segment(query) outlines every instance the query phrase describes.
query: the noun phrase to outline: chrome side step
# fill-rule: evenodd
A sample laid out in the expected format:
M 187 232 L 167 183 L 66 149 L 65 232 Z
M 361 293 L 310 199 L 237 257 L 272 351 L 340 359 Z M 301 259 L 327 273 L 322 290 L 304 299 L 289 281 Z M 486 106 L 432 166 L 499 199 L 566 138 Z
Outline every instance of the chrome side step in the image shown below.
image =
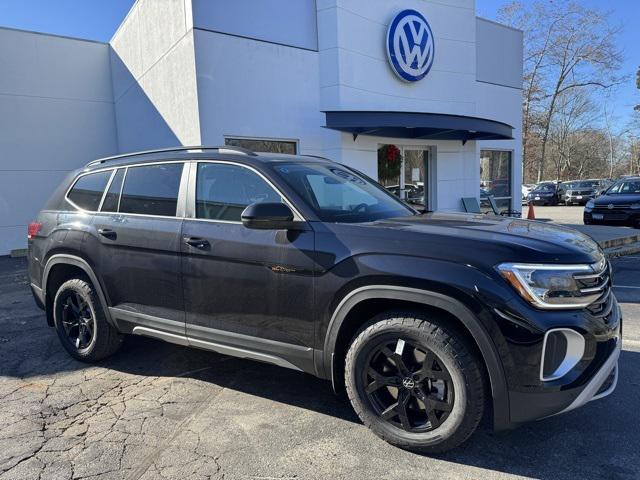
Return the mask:
M 143 326 L 135 326 L 132 331 L 133 334 L 155 338 L 179 345 L 194 347 L 240 358 L 246 358 L 300 371 L 301 369 L 283 358 L 270 354 L 232 346 L 196 339 L 189 337 L 166 332 Z

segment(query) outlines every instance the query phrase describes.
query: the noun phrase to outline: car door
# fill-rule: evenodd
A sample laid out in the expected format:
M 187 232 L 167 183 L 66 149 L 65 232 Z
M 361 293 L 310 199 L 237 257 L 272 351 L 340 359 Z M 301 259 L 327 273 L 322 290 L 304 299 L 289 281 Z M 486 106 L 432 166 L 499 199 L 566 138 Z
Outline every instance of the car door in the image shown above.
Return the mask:
M 108 296 L 113 316 L 119 321 L 128 322 L 140 326 L 184 335 L 184 301 L 180 274 L 181 266 L 180 255 L 181 233 L 184 208 L 179 202 L 184 162 L 165 162 L 154 164 L 146 164 L 121 168 L 116 171 L 105 194 L 100 211 L 94 216 L 92 237 L 97 245 L 98 268 Z
M 182 230 L 183 278 L 187 334 L 192 345 L 206 348 L 222 344 L 253 352 L 285 358 L 299 368 L 311 367 L 314 334 L 313 297 L 314 235 L 310 227 L 299 231 L 247 229 L 241 222 L 241 214 L 245 207 L 256 202 L 281 202 L 284 198 L 265 177 L 249 166 L 234 163 L 216 162 L 192 162 L 187 213 Z M 260 358 L 258 354 L 245 356 Z M 280 363 L 271 358 L 266 361 Z

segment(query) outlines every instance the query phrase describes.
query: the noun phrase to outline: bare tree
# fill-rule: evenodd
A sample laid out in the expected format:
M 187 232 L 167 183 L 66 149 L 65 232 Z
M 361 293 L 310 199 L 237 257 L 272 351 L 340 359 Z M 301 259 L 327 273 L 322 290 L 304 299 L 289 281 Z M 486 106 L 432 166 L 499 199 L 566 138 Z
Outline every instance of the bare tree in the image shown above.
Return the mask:
M 530 157 L 528 150 L 535 121 L 540 123 L 540 152 L 537 161 L 537 182 L 543 180 L 550 132 L 559 100 L 563 94 L 579 89 L 606 89 L 621 82 L 616 75 L 622 60 L 621 55 L 614 41 L 620 29 L 609 24 L 609 14 L 585 7 L 573 1 L 552 3 L 535 0 L 527 7 L 518 2 L 507 5 L 500 13 L 501 20 L 522 29 L 525 35 L 523 121 L 523 155 Z

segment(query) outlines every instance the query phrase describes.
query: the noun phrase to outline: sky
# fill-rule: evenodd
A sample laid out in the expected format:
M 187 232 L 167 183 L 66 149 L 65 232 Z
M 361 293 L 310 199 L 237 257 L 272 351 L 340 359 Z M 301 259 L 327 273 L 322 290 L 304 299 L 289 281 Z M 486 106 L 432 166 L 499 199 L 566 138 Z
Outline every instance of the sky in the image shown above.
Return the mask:
M 618 88 L 611 94 L 610 107 L 612 118 L 620 129 L 625 129 L 625 123 L 629 121 L 633 114 L 633 106 L 640 103 L 640 91 L 635 86 L 635 75 L 640 63 L 640 0 L 611 0 L 603 2 L 602 0 L 577 0 L 582 4 L 590 8 L 600 9 L 611 12 L 611 18 L 615 25 L 620 25 L 622 29 L 618 40 L 618 44 L 623 53 L 625 59 L 621 74 L 629 77 L 628 82 Z M 498 10 L 509 0 L 476 0 L 477 15 L 492 20 L 496 20 Z M 528 0 L 521 0 L 524 4 Z
M 102 41 L 108 42 L 128 12 L 134 0 L 0 0 L 0 26 L 10 27 Z M 611 106 L 616 123 L 624 124 L 632 115 L 632 106 L 640 102 L 640 91 L 635 88 L 635 73 L 640 64 L 640 0 L 610 0 L 606 2 L 599 0 L 578 0 L 592 8 L 605 8 L 611 11 L 612 20 L 622 26 L 622 32 L 619 38 L 619 45 L 625 56 L 623 73 L 629 75 L 629 81 L 612 95 Z M 500 7 L 510 0 L 476 0 L 477 15 L 494 20 Z

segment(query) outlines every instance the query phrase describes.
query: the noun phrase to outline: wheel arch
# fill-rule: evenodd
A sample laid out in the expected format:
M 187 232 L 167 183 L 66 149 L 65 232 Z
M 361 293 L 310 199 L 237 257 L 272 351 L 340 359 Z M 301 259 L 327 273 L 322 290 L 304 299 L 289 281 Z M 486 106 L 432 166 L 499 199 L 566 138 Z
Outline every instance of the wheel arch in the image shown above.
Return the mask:
M 497 349 L 489 334 L 473 313 L 459 300 L 437 292 L 405 287 L 386 285 L 373 285 L 358 288 L 346 295 L 335 310 L 329 323 L 321 356 L 318 362 L 318 369 L 321 376 L 331 379 L 334 389 L 338 388 L 339 377 L 338 367 L 342 363 L 335 361 L 335 354 L 341 332 L 350 313 L 365 303 L 373 301 L 386 302 L 405 302 L 443 312 L 456 319 L 465 330 L 467 335 L 474 343 L 483 360 L 491 390 L 494 426 L 497 430 L 506 428 L 510 425 L 508 391 L 504 371 Z
M 49 325 L 53 326 L 53 319 L 52 310 L 50 307 L 53 301 L 52 295 L 49 295 L 49 283 L 50 279 L 54 278 L 56 267 L 64 266 L 71 267 L 76 271 L 80 271 L 86 275 L 95 289 L 103 310 L 105 317 L 110 324 L 117 328 L 117 327 L 110 314 L 107 300 L 97 276 L 93 269 L 87 261 L 81 257 L 66 253 L 53 254 L 47 261 L 43 273 L 42 287 L 44 304 L 47 315 L 47 321 Z

